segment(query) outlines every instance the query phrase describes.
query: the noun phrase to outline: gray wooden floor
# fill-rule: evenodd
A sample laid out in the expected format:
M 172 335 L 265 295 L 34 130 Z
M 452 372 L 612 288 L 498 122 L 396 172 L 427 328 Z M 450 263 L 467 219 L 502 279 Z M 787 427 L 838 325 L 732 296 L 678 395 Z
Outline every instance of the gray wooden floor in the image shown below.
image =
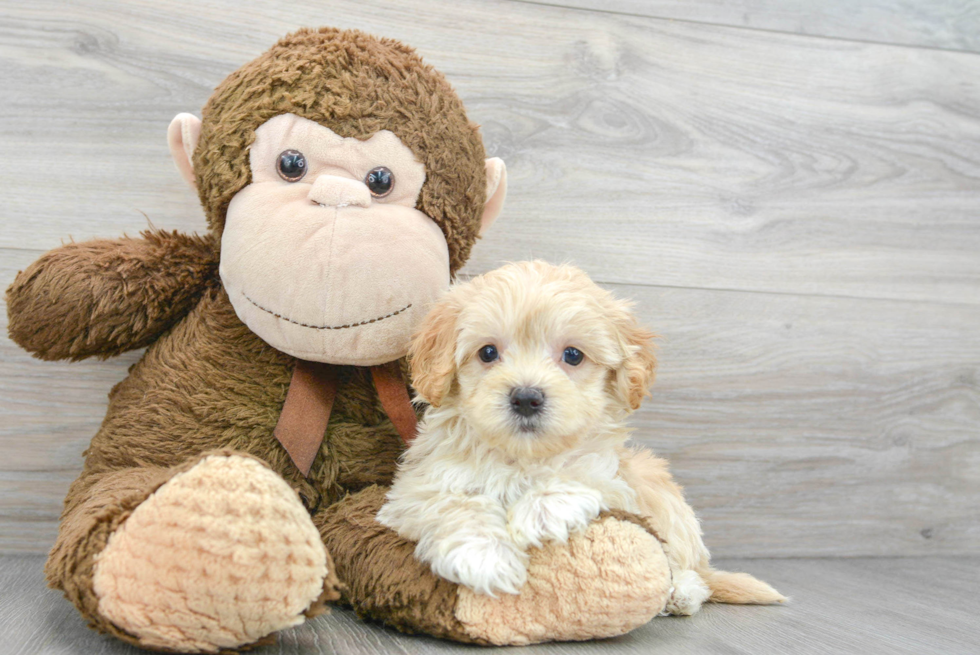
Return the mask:
M 625 636 L 603 642 L 548 644 L 512 650 L 523 655 L 578 653 L 582 655 L 726 655 L 772 653 L 800 655 L 823 653 L 976 655 L 980 650 L 980 594 L 980 558 L 944 558 L 809 559 L 721 561 L 718 565 L 759 575 L 794 597 L 789 606 L 765 607 L 708 605 L 694 618 L 661 617 Z M 4 637 L 0 650 L 5 655 L 135 655 L 142 651 L 90 631 L 68 603 L 56 592 L 44 589 L 39 556 L 0 556 L 0 632 Z M 375 624 L 362 623 L 348 610 L 334 609 L 331 614 L 280 634 L 277 644 L 254 651 L 256 655 L 293 654 L 381 655 L 387 653 L 477 653 L 483 650 L 421 636 L 407 636 Z
M 503 216 L 475 249 L 466 274 L 478 274 L 508 261 L 533 257 L 573 261 L 614 292 L 635 299 L 640 316 L 662 336 L 660 376 L 653 396 L 635 417 L 636 440 L 667 456 L 700 516 L 715 557 L 775 558 L 744 563 L 797 598 L 786 608 L 712 608 L 693 620 L 660 620 L 631 637 L 602 645 L 602 650 L 694 652 L 978 652 L 977 635 L 965 627 L 976 612 L 976 559 L 980 540 L 980 1 L 966 0 L 393 0 L 368 6 L 358 0 L 87 0 L 0 1 L 0 288 L 44 251 L 66 240 L 133 234 L 148 225 L 191 232 L 205 229 L 200 207 L 169 161 L 164 134 L 178 111 L 198 112 L 217 82 L 289 31 L 308 24 L 352 27 L 405 40 L 449 77 L 483 132 L 488 151 L 507 160 L 511 189 Z M 0 561 L 0 618 L 15 653 L 125 651 L 88 634 L 65 602 L 41 590 L 39 555 L 52 545 L 63 496 L 105 411 L 106 395 L 140 353 L 103 362 L 41 363 L 6 339 L 6 311 L 0 306 L 0 552 L 28 556 Z M 438 650 L 445 646 L 362 626 L 342 612 L 285 636 L 281 651 Z

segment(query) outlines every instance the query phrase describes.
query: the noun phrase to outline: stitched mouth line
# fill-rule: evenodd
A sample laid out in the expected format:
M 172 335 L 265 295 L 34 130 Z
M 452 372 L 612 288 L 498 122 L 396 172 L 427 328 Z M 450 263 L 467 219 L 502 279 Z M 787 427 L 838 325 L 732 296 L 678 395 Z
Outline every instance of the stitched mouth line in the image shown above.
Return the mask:
M 320 330 L 338 330 L 351 328 L 379 322 L 387 318 L 403 313 L 414 305 L 411 303 L 402 308 L 385 315 L 372 319 L 350 324 L 334 326 L 327 325 L 321 326 L 309 324 L 297 321 L 266 308 L 254 301 L 246 294 L 242 291 L 242 296 L 257 308 L 277 318 L 302 327 Z

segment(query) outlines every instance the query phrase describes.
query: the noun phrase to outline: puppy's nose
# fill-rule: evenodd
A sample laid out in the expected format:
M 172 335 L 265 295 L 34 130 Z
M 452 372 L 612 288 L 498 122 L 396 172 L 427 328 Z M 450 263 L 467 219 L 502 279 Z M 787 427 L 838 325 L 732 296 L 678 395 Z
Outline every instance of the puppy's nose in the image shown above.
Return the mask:
M 544 393 L 540 388 L 534 387 L 519 387 L 512 390 L 510 397 L 512 411 L 524 417 L 530 417 L 540 412 L 544 405 L 545 399 Z

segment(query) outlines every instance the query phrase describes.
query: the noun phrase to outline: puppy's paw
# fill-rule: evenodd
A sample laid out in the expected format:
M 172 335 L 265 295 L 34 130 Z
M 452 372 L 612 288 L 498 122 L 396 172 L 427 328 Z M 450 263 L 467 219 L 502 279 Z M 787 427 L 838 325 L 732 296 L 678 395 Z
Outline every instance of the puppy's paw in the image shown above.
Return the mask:
M 584 486 L 576 485 L 563 489 L 528 493 L 510 509 L 509 525 L 512 536 L 519 547 L 524 548 L 531 546 L 541 548 L 545 542 L 567 543 L 569 536 L 584 531 L 603 509 L 601 492 Z
M 494 596 L 499 592 L 517 595 L 527 579 L 527 556 L 510 543 L 491 538 L 474 538 L 449 550 L 445 554 L 434 558 L 430 565 L 434 573 L 446 579 L 463 585 L 480 594 Z
M 699 574 L 692 570 L 687 570 L 674 573 L 672 593 L 664 610 L 664 614 L 688 616 L 695 614 L 708 599 L 711 595 L 711 591 L 706 583 Z

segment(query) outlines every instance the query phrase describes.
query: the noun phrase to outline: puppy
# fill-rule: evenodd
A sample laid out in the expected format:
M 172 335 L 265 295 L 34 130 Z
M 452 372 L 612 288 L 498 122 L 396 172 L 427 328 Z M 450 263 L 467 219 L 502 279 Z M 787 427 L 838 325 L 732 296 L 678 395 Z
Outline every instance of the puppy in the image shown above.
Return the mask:
M 627 449 L 626 415 L 638 408 L 655 376 L 654 335 L 638 323 L 627 304 L 598 287 L 579 269 L 536 261 L 508 265 L 455 287 L 433 308 L 412 340 L 410 359 L 417 399 L 429 404 L 415 440 L 404 456 L 377 520 L 417 544 L 415 555 L 438 575 L 484 594 L 518 593 L 526 579 L 527 550 L 550 541 L 564 543 L 573 534 L 584 530 L 602 511 L 616 509 L 641 515 L 664 541 L 674 585 L 666 613 L 692 615 L 707 600 L 738 603 L 768 603 L 786 600 L 776 590 L 750 576 L 711 570 L 698 519 L 669 474 L 665 461 L 644 450 Z

